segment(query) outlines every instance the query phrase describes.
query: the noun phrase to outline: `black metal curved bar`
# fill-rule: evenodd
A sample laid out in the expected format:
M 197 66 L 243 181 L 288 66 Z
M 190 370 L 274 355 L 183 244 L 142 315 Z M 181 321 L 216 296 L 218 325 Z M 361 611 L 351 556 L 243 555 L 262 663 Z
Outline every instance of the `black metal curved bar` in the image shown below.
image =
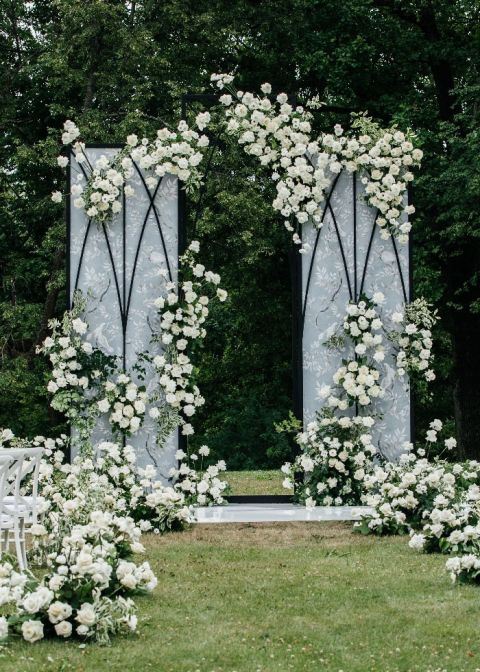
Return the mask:
M 125 317 L 124 308 L 122 304 L 120 289 L 116 270 L 112 252 L 108 235 L 105 224 L 103 222 L 102 228 L 107 246 L 109 256 L 112 268 L 115 284 L 121 319 L 123 329 L 125 330 Z
M 128 320 L 129 311 L 131 303 L 132 294 L 139 256 L 144 234 L 152 207 L 156 215 L 157 223 L 161 237 L 164 254 L 167 264 L 170 281 L 172 281 L 172 276 L 168 259 L 168 256 L 164 239 L 154 201 L 164 177 L 162 177 L 158 182 L 153 193 L 152 197 L 138 167 L 134 161 L 135 167 L 138 173 L 142 178 L 143 183 L 150 200 L 150 204 L 144 219 L 137 245 L 131 276 L 128 295 L 125 312 L 126 320 Z
M 341 254 L 348 286 L 350 300 L 353 300 L 353 296 L 351 284 L 350 277 L 348 270 L 348 266 L 346 260 L 345 253 L 341 239 L 340 233 L 338 227 L 333 209 L 329 203 L 329 208 L 332 218 L 334 225 Z
M 78 289 L 79 278 L 83 261 L 84 254 L 86 247 L 87 241 L 91 227 L 92 221 L 89 217 L 84 237 L 82 244 L 82 247 L 77 269 L 74 287 L 74 291 Z M 77 164 L 84 175 L 85 179 L 88 179 L 87 173 L 81 164 L 77 162 Z
M 395 256 L 398 270 L 400 278 L 404 300 L 405 303 L 408 303 L 408 296 L 405 284 L 399 256 L 394 234 L 390 236 Z
M 154 201 L 159 187 L 163 179 L 163 177 L 159 180 L 152 196 L 149 190 L 142 173 L 133 159 L 132 160 L 133 164 L 141 180 L 150 203 L 146 216 L 147 220 L 151 210 L 153 210 L 160 235 L 170 281 L 173 282 L 173 278 L 165 242 L 161 225 L 160 220 Z
M 316 236 L 309 269 L 305 291 L 305 295 L 303 303 L 301 332 L 303 333 L 306 311 L 307 300 L 309 292 L 313 270 L 313 266 L 315 259 L 323 223 L 331 198 L 342 171 L 336 175 L 336 176 L 330 188 L 322 215 L 319 228 L 318 228 Z
M 380 212 L 377 210 L 372 227 L 366 254 L 365 261 L 363 269 L 361 282 L 359 290 L 359 294 L 360 296 L 363 292 L 370 255 L 373 243 L 374 235 L 376 230 L 377 224 L 377 220 Z

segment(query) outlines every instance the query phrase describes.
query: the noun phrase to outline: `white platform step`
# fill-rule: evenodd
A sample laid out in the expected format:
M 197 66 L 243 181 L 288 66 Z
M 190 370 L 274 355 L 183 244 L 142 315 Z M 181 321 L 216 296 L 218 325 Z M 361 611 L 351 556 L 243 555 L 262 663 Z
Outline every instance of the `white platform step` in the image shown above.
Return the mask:
M 271 522 L 312 521 L 351 521 L 360 520 L 362 516 L 372 513 L 371 507 L 353 506 L 316 507 L 312 509 L 307 509 L 303 506 L 298 504 L 229 504 L 224 506 L 200 507 L 196 510 L 196 522 L 205 524 L 224 523 Z

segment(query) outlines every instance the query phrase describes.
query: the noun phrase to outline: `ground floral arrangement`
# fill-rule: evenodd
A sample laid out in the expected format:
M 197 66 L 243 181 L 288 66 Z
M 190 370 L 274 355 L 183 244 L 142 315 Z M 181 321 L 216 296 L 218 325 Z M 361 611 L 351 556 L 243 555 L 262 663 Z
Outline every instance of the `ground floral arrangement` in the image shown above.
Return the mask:
M 144 552 L 140 536 L 145 532 L 161 533 L 173 529 L 180 529 L 190 522 L 199 497 L 210 498 L 212 490 L 221 493 L 225 483 L 218 478 L 219 471 L 226 467 L 221 464 L 206 468 L 202 473 L 189 467 L 187 460 L 181 463 L 175 485 L 168 487 L 156 480 L 154 467 L 137 468 L 134 449 L 129 446 L 106 442 L 100 444 L 88 454 L 84 451 L 70 463 L 64 460 L 69 440 L 64 436 L 57 439 L 36 438 L 33 443 L 44 448 L 39 481 L 41 521 L 31 527 L 32 542 L 29 554 L 31 562 L 47 569 L 42 579 L 28 571 L 20 573 L 9 559 L 0 563 L 0 608 L 8 613 L 0 618 L 0 637 L 5 638 L 10 634 L 19 634 L 32 643 L 48 636 L 64 638 L 77 637 L 106 644 L 115 633 L 135 631 L 137 623 L 134 595 L 154 590 L 157 581 L 147 561 L 137 564 L 134 557 Z M 22 447 L 33 444 L 15 437 L 10 430 L 0 430 L 0 448 Z
M 365 492 L 362 497 L 362 501 L 373 508 L 373 513 L 357 524 L 357 529 L 366 534 L 404 534 L 410 537 L 409 546 L 419 552 L 442 553 L 450 556 L 446 562 L 446 568 L 453 581 L 480 583 L 480 463 L 476 461 L 461 463 L 449 462 L 442 458 L 442 453 L 429 457 L 440 444 L 445 452 L 455 447 L 456 443 L 454 438 L 441 439 L 442 422 L 434 419 L 426 436 L 425 447 L 405 453 L 396 464 L 388 463 L 375 466 L 365 480 Z
M 399 377 L 421 377 L 426 382 L 434 379 L 431 329 L 437 321 L 437 315 L 421 297 L 406 305 L 402 313 L 396 312 L 388 318 L 396 327 L 388 331 L 381 313 L 381 307 L 386 297 L 378 291 L 372 298 L 362 295 L 358 302 L 348 302 L 341 330 L 326 341 L 325 346 L 337 350 L 351 352 L 351 356 L 343 360 L 333 376 L 332 385 L 325 385 L 320 390 L 320 395 L 325 401 L 316 420 L 308 424 L 305 430 L 295 436 L 301 451 L 293 463 L 288 462 L 281 467 L 285 475 L 284 488 L 294 491 L 295 499 L 310 508 L 319 505 L 358 505 L 362 503 L 366 480 L 373 471 L 378 460 L 385 461 L 373 443 L 372 430 L 380 418 L 375 413 L 375 401 L 382 398 L 384 392 L 379 364 L 385 360 L 385 338 L 393 344 L 392 362 Z M 283 430 L 296 430 L 297 424 L 295 420 L 283 424 Z M 406 444 L 402 450 L 409 451 L 412 445 Z

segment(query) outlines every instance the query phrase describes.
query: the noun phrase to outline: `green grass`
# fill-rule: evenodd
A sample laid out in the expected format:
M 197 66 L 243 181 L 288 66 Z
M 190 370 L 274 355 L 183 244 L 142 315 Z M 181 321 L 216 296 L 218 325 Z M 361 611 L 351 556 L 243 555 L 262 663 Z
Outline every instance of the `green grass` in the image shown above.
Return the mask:
M 31 646 L 15 640 L 1 649 L 0 668 L 1 672 L 121 672 L 153 670 L 157 672 L 369 672 L 472 672 L 480 669 L 480 640 L 478 636 L 480 588 L 469 586 L 453 587 L 444 571 L 445 557 L 419 555 L 409 549 L 404 538 L 379 539 L 352 535 L 349 525 L 334 523 L 263 524 L 259 525 L 197 526 L 186 532 L 147 540 L 149 557 L 160 580 L 154 595 L 139 598 L 139 635 L 116 640 L 110 649 L 89 645 L 81 650 L 77 643 L 42 643 Z
M 259 470 L 257 471 L 227 471 L 226 478 L 230 485 L 232 495 L 284 495 L 292 494 L 281 486 L 284 476 L 280 470 Z

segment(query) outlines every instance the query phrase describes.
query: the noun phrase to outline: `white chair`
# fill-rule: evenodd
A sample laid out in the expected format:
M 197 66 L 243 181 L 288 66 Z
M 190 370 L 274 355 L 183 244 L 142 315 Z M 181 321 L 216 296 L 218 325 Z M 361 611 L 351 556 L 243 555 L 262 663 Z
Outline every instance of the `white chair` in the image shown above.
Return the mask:
M 0 531 L 1 535 L 0 552 L 8 551 L 10 541 L 14 542 L 18 562 L 21 569 L 25 569 L 27 565 L 25 542 L 25 533 L 31 525 L 37 522 L 38 516 L 38 480 L 43 447 L 25 448 L 0 449 L 0 460 L 3 476 L 0 483 Z M 25 494 L 22 487 L 28 475 L 32 475 L 28 485 L 28 490 L 32 494 Z

